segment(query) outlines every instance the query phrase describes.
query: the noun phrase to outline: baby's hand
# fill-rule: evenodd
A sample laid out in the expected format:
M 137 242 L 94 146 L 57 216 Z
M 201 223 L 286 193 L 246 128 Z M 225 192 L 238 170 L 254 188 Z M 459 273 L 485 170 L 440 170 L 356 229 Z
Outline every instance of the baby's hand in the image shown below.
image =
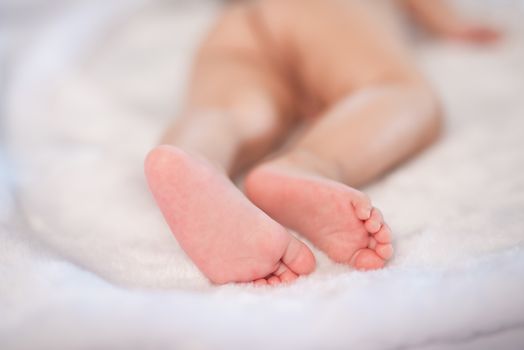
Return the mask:
M 490 44 L 495 42 L 503 36 L 500 31 L 489 25 L 472 21 L 466 18 L 459 13 L 451 6 L 450 1 L 438 0 L 399 0 L 401 4 L 405 6 L 417 21 L 426 29 L 435 35 L 446 39 L 457 40 L 478 44 Z
M 443 32 L 442 35 L 447 38 L 452 39 L 464 41 L 472 43 L 481 44 L 491 44 L 497 41 L 501 38 L 502 34 L 499 30 L 484 24 L 468 23 L 464 22 L 454 28 L 449 28 L 448 32 Z

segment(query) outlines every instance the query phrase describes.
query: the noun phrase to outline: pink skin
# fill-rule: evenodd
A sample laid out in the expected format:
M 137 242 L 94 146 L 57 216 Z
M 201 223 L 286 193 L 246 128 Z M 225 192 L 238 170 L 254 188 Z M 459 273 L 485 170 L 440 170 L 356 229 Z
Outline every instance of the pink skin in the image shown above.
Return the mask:
M 259 207 L 280 223 L 298 232 L 309 240 L 336 262 L 348 264 L 358 269 L 366 270 L 382 268 L 393 253 L 390 229 L 383 221 L 380 211 L 372 206 L 368 197 L 363 193 L 343 184 L 304 172 L 294 171 L 271 165 L 263 165 L 250 173 L 245 182 L 247 196 Z
M 378 209 L 374 208 L 365 194 L 351 187 L 366 184 L 436 140 L 441 124 L 439 103 L 432 90 L 410 59 L 401 42 L 388 31 L 366 2 L 265 0 L 256 2 L 241 2 L 228 8 L 202 45 L 196 60 L 186 104 L 181 115 L 167 132 L 163 142 L 177 146 L 161 146 L 154 149 L 146 160 L 146 175 L 152 192 L 174 236 L 199 269 L 214 283 L 253 282 L 257 285 L 270 285 L 292 281 L 315 270 L 315 260 L 310 250 L 283 227 L 289 227 L 307 238 L 334 260 L 363 270 L 382 268 L 393 253 L 390 230 Z M 470 25 L 452 11 L 445 1 L 399 0 L 425 26 L 434 33 L 446 37 L 480 43 L 494 42 L 499 36 L 497 31 L 485 26 Z M 300 123 L 302 114 L 318 115 L 316 121 L 288 148 L 271 161 L 253 169 L 246 178 L 246 191 L 250 201 L 234 186 L 225 173 L 234 176 L 267 156 Z M 303 102 L 311 99 L 319 103 L 302 112 Z
M 225 175 L 218 172 L 207 162 L 192 156 L 172 146 L 159 146 L 150 152 L 146 160 L 145 169 L 149 186 L 171 230 L 181 246 L 196 265 L 212 282 L 219 284 L 234 282 L 249 282 L 254 281 L 258 284 L 274 284 L 293 281 L 300 275 L 311 273 L 315 267 L 315 258 L 307 246 L 295 238 L 284 228 L 251 203 L 247 199 L 228 179 Z

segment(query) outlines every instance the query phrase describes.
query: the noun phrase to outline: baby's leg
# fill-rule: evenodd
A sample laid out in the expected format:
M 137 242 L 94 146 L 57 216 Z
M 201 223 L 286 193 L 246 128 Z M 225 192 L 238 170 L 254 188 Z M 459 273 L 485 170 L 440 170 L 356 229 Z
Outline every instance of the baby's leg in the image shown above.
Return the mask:
M 250 7 L 239 5 L 228 8 L 207 37 L 197 55 L 188 90 L 186 102 L 181 114 L 164 135 L 162 142 L 180 147 L 188 152 L 201 155 L 231 175 L 236 175 L 243 169 L 261 158 L 271 151 L 287 133 L 296 120 L 293 93 L 287 82 L 279 73 L 265 51 L 270 50 L 259 38 L 258 32 L 251 22 Z
M 234 7 L 227 11 L 200 51 L 192 80 L 187 105 L 180 118 L 165 136 L 163 142 L 171 146 L 159 146 L 151 152 L 146 161 L 146 173 L 150 187 L 167 222 L 181 246 L 204 274 L 214 283 L 239 282 L 275 283 L 294 280 L 298 275 L 310 273 L 315 267 L 314 257 L 308 248 L 248 200 L 226 176 L 267 153 L 293 121 L 285 116 L 290 110 L 285 88 L 266 62 L 261 62 L 256 41 L 245 21 L 244 7 Z
M 305 82 L 311 89 L 317 89 L 328 103 L 335 102 L 316 122 L 295 145 L 274 159 L 262 165 L 250 173 L 246 182 L 247 193 L 251 200 L 280 223 L 301 233 L 336 261 L 364 269 L 380 268 L 392 254 L 390 231 L 378 210 L 373 208 L 367 196 L 351 187 L 366 184 L 431 142 L 437 136 L 439 123 L 437 103 L 432 93 L 420 77 L 395 38 L 381 31 L 381 23 L 364 8 L 352 8 L 345 12 L 345 6 L 325 8 L 320 1 L 308 1 L 308 5 L 316 8 L 301 15 L 315 14 L 317 18 L 329 19 L 329 23 L 320 21 L 313 30 L 324 40 L 309 43 L 308 52 L 322 54 L 308 56 L 308 61 L 303 63 Z M 308 70 L 308 65 L 322 67 L 321 72 Z M 340 67 L 336 72 L 330 67 Z
M 247 195 L 253 202 L 281 224 L 299 232 L 336 261 L 349 264 L 360 269 L 381 268 L 392 255 L 390 229 L 383 221 L 380 211 L 372 206 L 368 197 L 350 186 L 363 184 L 379 175 L 429 142 L 436 133 L 431 113 L 435 113 L 433 103 L 427 93 L 413 85 L 370 88 L 349 97 L 328 111 L 295 146 L 278 157 L 260 166 L 250 173 L 246 182 Z

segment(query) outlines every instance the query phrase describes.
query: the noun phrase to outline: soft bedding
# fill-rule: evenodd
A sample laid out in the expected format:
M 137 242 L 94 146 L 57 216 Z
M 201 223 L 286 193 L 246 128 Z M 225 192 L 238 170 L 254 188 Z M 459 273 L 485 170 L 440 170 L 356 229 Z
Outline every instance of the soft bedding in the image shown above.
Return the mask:
M 142 159 L 176 111 L 193 51 L 217 9 L 217 3 L 75 1 L 61 7 L 58 0 L 46 16 L 36 17 L 29 29 L 6 24 L 0 29 L 12 39 L 3 45 L 8 72 L 3 89 L 2 148 L 0 159 L 0 349 L 290 349 L 522 349 L 524 343 L 524 28 L 520 23 L 524 17 L 516 2 L 495 10 L 494 19 L 503 18 L 509 34 L 503 43 L 488 50 L 448 43 L 422 42 L 415 48 L 419 61 L 439 92 L 446 107 L 447 123 L 445 134 L 437 145 L 366 189 L 387 217 L 395 234 L 396 255 L 386 269 L 362 273 L 331 262 L 316 249 L 319 266 L 315 273 L 288 286 L 272 288 L 247 285 L 211 286 L 178 247 L 148 193 L 142 170 Z

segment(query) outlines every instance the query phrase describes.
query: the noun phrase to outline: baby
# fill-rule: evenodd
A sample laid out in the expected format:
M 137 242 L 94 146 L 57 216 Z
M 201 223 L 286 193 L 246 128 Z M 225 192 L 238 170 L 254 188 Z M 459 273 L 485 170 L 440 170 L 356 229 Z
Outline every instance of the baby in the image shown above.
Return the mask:
M 363 270 L 382 268 L 393 255 L 392 234 L 381 213 L 359 188 L 436 140 L 441 124 L 440 108 L 437 97 L 414 63 L 401 39 L 377 12 L 375 2 L 340 0 L 262 0 L 234 3 L 226 8 L 198 52 L 184 108 L 162 141 L 163 145 L 151 150 L 144 167 L 150 188 L 171 230 L 184 250 L 202 272 L 214 283 L 245 282 L 270 285 L 292 281 L 315 270 L 316 261 L 311 249 L 287 230 L 298 232 L 335 261 Z M 499 36 L 494 30 L 464 21 L 441 0 L 405 0 L 400 3 L 434 34 L 481 43 L 493 41 Z M 229 180 L 245 172 L 245 195 Z M 289 135 L 296 130 L 296 136 L 290 142 Z

